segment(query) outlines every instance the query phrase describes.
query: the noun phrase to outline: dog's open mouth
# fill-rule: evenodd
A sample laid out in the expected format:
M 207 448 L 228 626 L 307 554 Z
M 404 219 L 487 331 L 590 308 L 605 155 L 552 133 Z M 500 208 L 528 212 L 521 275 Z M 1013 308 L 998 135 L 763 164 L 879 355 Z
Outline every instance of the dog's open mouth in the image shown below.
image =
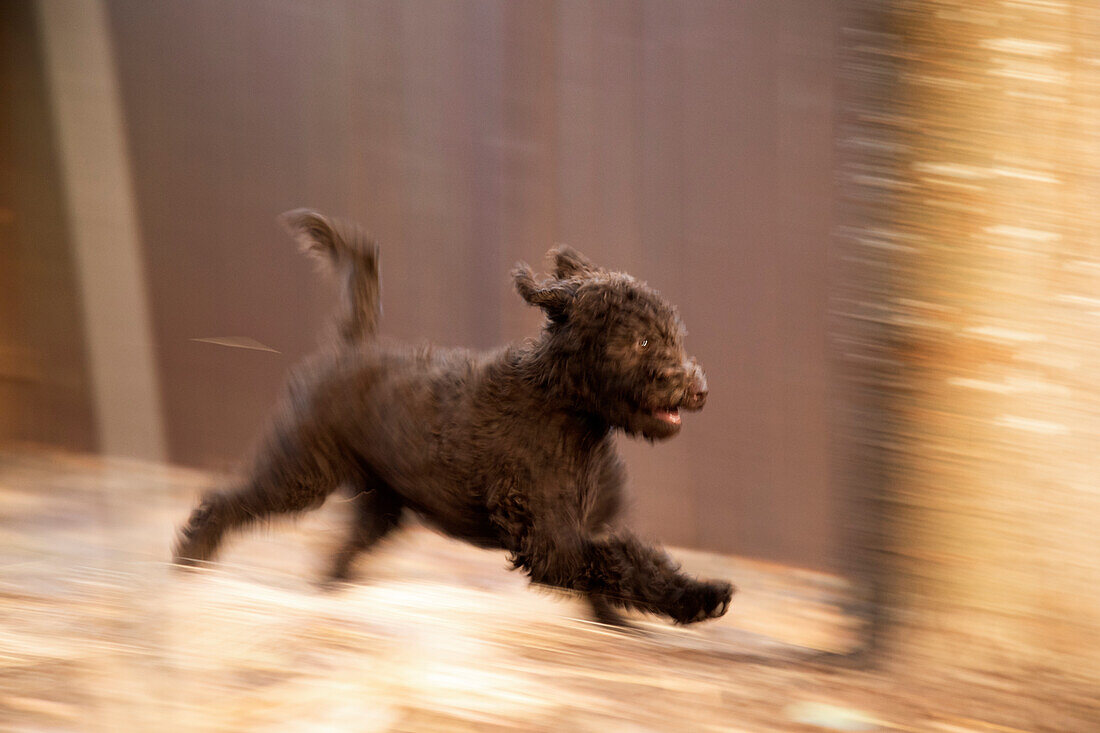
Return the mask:
M 679 408 L 672 408 L 670 409 L 661 409 L 653 410 L 651 414 L 658 420 L 673 425 L 681 425 L 681 417 Z

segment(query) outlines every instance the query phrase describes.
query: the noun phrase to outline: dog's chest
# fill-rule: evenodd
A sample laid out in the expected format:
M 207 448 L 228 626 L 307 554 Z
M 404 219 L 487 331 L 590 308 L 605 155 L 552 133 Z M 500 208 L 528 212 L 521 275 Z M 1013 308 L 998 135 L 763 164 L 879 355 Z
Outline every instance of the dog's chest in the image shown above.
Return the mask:
M 576 518 L 581 525 L 594 530 L 611 521 L 619 511 L 624 473 L 623 465 L 608 439 L 578 451 L 576 446 L 557 455 L 537 472 L 542 475 L 553 477 L 551 490 L 558 510 Z

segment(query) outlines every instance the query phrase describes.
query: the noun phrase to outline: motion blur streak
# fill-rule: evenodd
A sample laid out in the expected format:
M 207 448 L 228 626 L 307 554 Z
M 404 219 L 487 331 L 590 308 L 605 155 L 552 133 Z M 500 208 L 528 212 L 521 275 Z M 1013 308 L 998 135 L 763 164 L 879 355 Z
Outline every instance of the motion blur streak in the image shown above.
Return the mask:
M 856 469 L 878 511 L 862 541 L 873 549 L 881 599 L 898 604 L 902 633 L 892 634 L 898 653 L 927 653 L 969 666 L 1016 673 L 1060 670 L 1071 677 L 1100 677 L 1100 532 L 1100 267 L 1100 9 L 1095 2 L 1019 1 L 993 3 L 931 2 L 861 3 L 847 32 L 849 99 L 842 142 L 847 219 L 843 268 L 850 276 L 842 310 L 850 319 L 840 342 L 856 388 L 866 459 Z

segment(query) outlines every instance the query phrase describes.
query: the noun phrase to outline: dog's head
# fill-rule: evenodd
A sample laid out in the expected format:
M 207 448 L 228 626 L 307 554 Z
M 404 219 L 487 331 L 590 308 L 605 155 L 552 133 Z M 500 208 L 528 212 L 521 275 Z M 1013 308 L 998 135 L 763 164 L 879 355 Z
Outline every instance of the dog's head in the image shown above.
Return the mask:
M 520 264 L 513 273 L 517 290 L 528 303 L 541 307 L 549 319 L 545 336 L 549 350 L 560 363 L 555 364 L 571 398 L 582 408 L 596 412 L 612 426 L 651 439 L 667 439 L 680 431 L 682 411 L 701 410 L 707 397 L 707 383 L 702 370 L 684 349 L 685 330 L 675 309 L 652 288 L 624 273 L 610 272 L 595 266 L 572 248 L 560 247 L 550 252 L 554 264 L 553 277 L 537 282 L 528 266 Z

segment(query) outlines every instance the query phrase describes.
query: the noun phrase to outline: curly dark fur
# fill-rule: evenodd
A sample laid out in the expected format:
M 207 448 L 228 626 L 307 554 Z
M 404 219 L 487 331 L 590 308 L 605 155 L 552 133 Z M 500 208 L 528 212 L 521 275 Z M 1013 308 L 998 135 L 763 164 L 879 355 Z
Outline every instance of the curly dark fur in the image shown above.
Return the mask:
M 703 372 L 683 349 L 684 330 L 675 310 L 652 289 L 628 275 L 599 269 L 571 248 L 553 249 L 554 275 L 540 282 L 524 264 L 512 272 L 519 294 L 549 317 L 538 338 L 483 354 L 457 349 L 411 348 L 383 343 L 373 337 L 378 315 L 377 250 L 355 227 L 331 222 L 316 213 L 298 210 L 282 219 L 303 246 L 330 260 L 345 283 L 338 344 L 298 369 L 248 474 L 232 487 L 207 494 L 182 530 L 174 559 L 186 565 L 212 558 L 226 532 L 270 516 L 314 508 L 341 485 L 351 490 L 357 519 L 331 567 L 332 579 L 347 579 L 355 557 L 397 526 L 405 509 L 413 512 L 445 533 L 483 547 L 503 549 L 537 583 L 577 591 L 588 597 L 600 622 L 619 623 L 614 607 L 635 608 L 687 623 L 723 615 L 734 591 L 729 583 L 700 581 L 681 573 L 664 552 L 615 527 L 625 472 L 611 440 L 614 429 L 653 440 L 673 437 L 680 429 L 680 410 L 701 410 L 708 390 Z

